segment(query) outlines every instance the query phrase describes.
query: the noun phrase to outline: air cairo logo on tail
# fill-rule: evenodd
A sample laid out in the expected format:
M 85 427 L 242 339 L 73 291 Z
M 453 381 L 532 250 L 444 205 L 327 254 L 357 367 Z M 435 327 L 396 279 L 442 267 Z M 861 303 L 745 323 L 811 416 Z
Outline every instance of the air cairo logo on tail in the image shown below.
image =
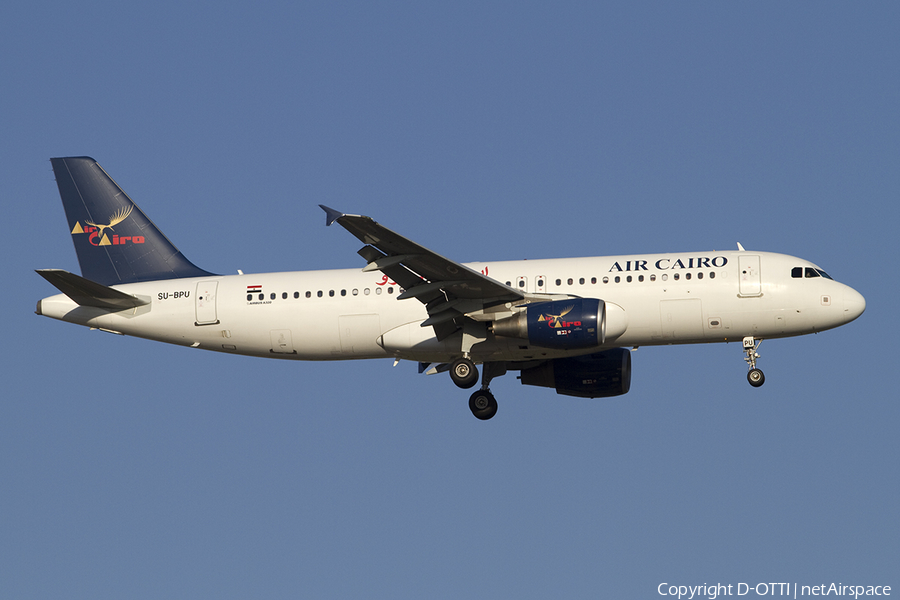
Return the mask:
M 114 226 L 116 226 L 127 218 L 133 210 L 133 206 L 129 206 L 120 209 L 110 217 L 107 224 L 99 224 L 89 220 L 85 220 L 85 227 L 82 227 L 81 222 L 77 222 L 71 232 L 71 234 L 88 234 L 88 240 L 91 245 L 96 246 L 111 246 L 133 244 L 142 244 L 146 242 L 144 236 L 120 236 L 114 233 Z M 114 234 L 111 237 L 104 232 L 107 228 Z

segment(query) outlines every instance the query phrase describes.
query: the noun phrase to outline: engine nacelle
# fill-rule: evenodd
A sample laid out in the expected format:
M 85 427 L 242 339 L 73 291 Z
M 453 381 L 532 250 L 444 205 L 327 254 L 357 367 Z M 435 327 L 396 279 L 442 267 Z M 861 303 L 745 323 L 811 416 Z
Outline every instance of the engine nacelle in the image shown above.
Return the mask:
M 630 390 L 631 368 L 631 352 L 624 348 L 614 349 L 585 356 L 562 358 L 547 361 L 534 368 L 522 370 L 520 378 L 523 384 L 555 388 L 558 394 L 588 398 L 611 397 L 625 394 Z
M 599 346 L 605 342 L 606 326 L 605 301 L 588 298 L 572 299 L 538 303 L 528 306 L 526 310 L 512 317 L 494 322 L 492 330 L 495 335 L 524 339 L 534 346 L 557 349 L 579 349 Z

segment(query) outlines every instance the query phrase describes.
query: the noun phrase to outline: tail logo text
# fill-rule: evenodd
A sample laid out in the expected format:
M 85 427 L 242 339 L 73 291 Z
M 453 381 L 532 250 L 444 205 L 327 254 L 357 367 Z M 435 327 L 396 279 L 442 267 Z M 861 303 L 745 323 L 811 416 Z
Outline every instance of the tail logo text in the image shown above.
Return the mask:
M 90 220 L 85 220 L 84 228 L 78 221 L 70 233 L 74 234 L 88 234 L 88 240 L 91 245 L 96 246 L 111 246 L 133 244 L 142 244 L 146 242 L 144 236 L 120 236 L 114 232 L 114 227 L 126 219 L 132 211 L 133 206 L 122 208 L 108 218 L 108 224 L 102 224 L 96 223 Z M 114 234 L 111 237 L 104 232 L 107 228 Z

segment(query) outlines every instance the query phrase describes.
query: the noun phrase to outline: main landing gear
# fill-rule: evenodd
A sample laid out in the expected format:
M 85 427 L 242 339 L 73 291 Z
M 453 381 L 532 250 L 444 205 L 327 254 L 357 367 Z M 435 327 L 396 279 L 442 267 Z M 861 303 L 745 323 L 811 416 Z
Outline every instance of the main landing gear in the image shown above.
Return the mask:
M 743 337 L 743 347 L 746 355 L 745 360 L 748 364 L 750 369 L 747 375 L 748 382 L 754 387 L 759 387 L 763 385 L 765 381 L 765 377 L 762 371 L 756 367 L 756 359 L 761 358 L 757 351 L 762 340 L 755 340 L 753 336 Z
M 468 357 L 464 357 L 455 360 L 450 367 L 450 374 L 451 378 L 456 385 L 463 389 L 468 389 L 474 386 L 478 380 L 478 371 L 474 363 Z
M 496 414 L 498 408 L 497 401 L 489 389 L 490 381 L 495 377 L 505 374 L 506 370 L 505 363 L 487 363 L 483 364 L 482 384 L 481 389 L 471 395 L 469 401 L 469 407 L 475 417 L 481 420 L 488 420 Z M 451 378 L 458 387 L 468 389 L 474 386 L 478 380 L 478 371 L 474 363 L 467 357 L 462 357 L 452 363 L 449 370 Z
M 496 414 L 498 407 L 497 401 L 489 389 L 483 389 L 471 394 L 469 401 L 469 407 L 475 417 L 481 420 L 487 420 L 491 418 Z

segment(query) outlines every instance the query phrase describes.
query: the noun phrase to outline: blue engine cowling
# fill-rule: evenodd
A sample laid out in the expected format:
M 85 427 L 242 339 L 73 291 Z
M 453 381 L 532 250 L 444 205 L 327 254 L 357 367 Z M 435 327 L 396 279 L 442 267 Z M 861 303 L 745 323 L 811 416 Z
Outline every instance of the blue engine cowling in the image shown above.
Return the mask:
M 623 347 L 610 350 L 583 356 L 549 360 L 533 368 L 522 370 L 520 378 L 523 384 L 555 388 L 558 394 L 588 398 L 612 397 L 625 394 L 630 390 L 631 370 L 631 352 Z
M 581 349 L 599 346 L 605 342 L 605 304 L 602 300 L 587 298 L 569 299 L 538 303 L 528 306 L 525 311 L 509 318 L 494 322 L 492 329 L 495 335 L 525 339 L 532 345 L 556 349 Z

